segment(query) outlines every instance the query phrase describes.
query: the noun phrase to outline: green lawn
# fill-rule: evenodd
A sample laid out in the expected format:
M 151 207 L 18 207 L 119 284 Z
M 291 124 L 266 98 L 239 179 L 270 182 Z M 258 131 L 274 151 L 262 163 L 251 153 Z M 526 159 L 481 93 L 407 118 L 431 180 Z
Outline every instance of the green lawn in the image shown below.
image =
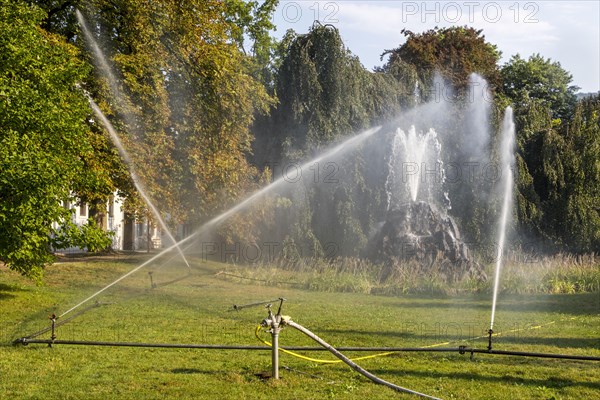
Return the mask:
M 48 326 L 50 313 L 60 314 L 142 262 L 146 255 L 120 255 L 67 261 L 48 268 L 44 287 L 39 287 L 0 266 L 0 340 L 4 345 L 0 347 L 0 398 L 61 399 L 268 398 L 300 399 L 343 398 L 404 398 L 389 389 L 372 383 L 343 364 L 323 365 L 281 354 L 281 380 L 265 380 L 257 375 L 270 371 L 270 352 L 264 351 L 183 350 L 55 345 L 51 349 L 45 345 L 11 346 L 11 341 Z M 267 314 L 261 306 L 232 312 L 232 305 L 285 297 L 284 313 L 335 346 L 427 346 L 450 341 L 452 346 L 464 344 L 480 348 L 488 346 L 484 335 L 489 326 L 491 300 L 489 295 L 460 295 L 448 297 L 407 296 L 397 297 L 347 293 L 328 293 L 244 284 L 216 275 L 224 265 L 196 262 L 190 276 L 174 261 L 168 267 L 146 267 L 93 299 L 107 304 L 94 308 L 57 329 L 58 339 L 167 343 L 260 344 L 254 336 L 255 327 Z M 576 399 L 600 397 L 600 363 L 475 354 L 474 359 L 455 353 L 404 353 L 357 362 L 364 368 L 395 384 L 445 399 Z M 494 349 L 600 356 L 600 293 L 550 295 L 500 295 L 494 331 L 503 333 L 494 339 Z M 310 340 L 290 328 L 282 330 L 280 345 L 315 345 Z M 310 357 L 332 359 L 328 352 L 311 352 Z M 149 271 L 158 287 L 151 289 Z M 63 317 L 72 316 L 86 305 Z

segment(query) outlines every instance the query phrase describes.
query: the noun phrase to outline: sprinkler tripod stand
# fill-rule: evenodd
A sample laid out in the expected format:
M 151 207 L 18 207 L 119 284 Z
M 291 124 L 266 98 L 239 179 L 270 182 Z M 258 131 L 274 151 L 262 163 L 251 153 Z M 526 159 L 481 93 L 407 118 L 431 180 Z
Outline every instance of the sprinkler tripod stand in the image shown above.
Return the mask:
M 487 346 L 488 351 L 491 351 L 492 349 L 492 342 L 493 330 L 490 328 L 487 333 L 488 333 L 488 348 Z

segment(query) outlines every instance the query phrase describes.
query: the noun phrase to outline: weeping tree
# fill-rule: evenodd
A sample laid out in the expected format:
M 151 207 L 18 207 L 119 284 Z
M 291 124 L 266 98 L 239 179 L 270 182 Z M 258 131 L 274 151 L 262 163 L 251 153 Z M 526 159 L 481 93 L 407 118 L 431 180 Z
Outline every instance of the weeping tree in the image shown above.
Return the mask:
M 565 198 L 566 211 L 558 221 L 560 227 L 564 227 L 564 231 L 559 231 L 567 244 L 570 248 L 580 252 L 590 252 L 600 250 L 600 95 L 580 101 L 576 106 L 565 135 L 568 142 L 566 161 L 566 170 L 567 189 L 563 194 Z
M 515 118 L 517 126 L 518 162 L 518 205 L 517 210 L 520 229 L 530 238 L 537 238 L 540 242 L 535 244 L 544 251 L 571 251 L 578 252 L 593 251 L 598 248 L 599 225 L 597 204 L 600 199 L 598 188 L 598 161 L 600 154 L 598 150 L 598 97 L 590 98 L 577 103 L 575 93 L 577 87 L 571 85 L 572 76 L 557 63 L 536 54 L 525 60 L 516 55 L 502 68 L 503 90 L 515 106 Z
M 276 77 L 276 92 L 279 102 L 271 114 L 272 125 L 265 129 L 270 134 L 276 136 L 285 157 L 293 156 L 296 151 L 303 153 L 312 151 L 350 134 L 366 128 L 380 119 L 394 115 L 399 110 L 398 99 L 403 93 L 397 88 L 397 84 L 389 77 L 367 71 L 356 57 L 345 47 L 337 29 L 331 26 L 316 23 L 307 34 L 299 35 L 290 30 L 283 42 L 288 46 L 282 50 L 281 60 Z
M 525 123 L 524 135 L 521 139 L 522 156 L 520 166 L 520 174 L 525 178 L 519 181 L 519 213 L 521 229 L 541 241 L 537 244 L 542 250 L 553 251 L 589 252 L 598 249 L 600 233 L 600 209 L 596 206 L 600 200 L 600 137 L 600 100 L 596 97 L 580 101 L 575 107 L 570 120 L 559 125 L 552 118 L 552 111 L 545 105 L 538 104 L 537 109 L 540 113 L 536 114 L 534 107 L 530 106 L 531 113 L 522 119 Z
M 290 30 L 278 46 L 276 56 L 275 93 L 279 102 L 271 108 L 270 116 L 258 120 L 253 129 L 256 137 L 254 161 L 259 167 L 264 165 L 275 167 L 275 176 L 282 172 L 276 167 L 307 160 L 331 144 L 398 114 L 407 93 L 393 76 L 380 72 L 369 72 L 345 46 L 336 27 L 315 23 L 308 33 L 300 35 Z M 384 198 L 381 192 L 384 186 L 385 161 L 380 152 L 366 162 L 366 156 L 358 152 L 350 152 L 340 159 L 327 160 L 302 173 L 311 177 L 297 183 L 305 186 L 300 197 L 292 196 L 288 199 L 302 210 L 302 215 L 293 216 L 297 222 L 289 221 L 286 237 L 315 249 L 315 256 L 358 255 L 366 243 L 368 233 L 375 221 L 379 219 Z M 380 181 L 364 178 L 369 174 L 376 176 Z

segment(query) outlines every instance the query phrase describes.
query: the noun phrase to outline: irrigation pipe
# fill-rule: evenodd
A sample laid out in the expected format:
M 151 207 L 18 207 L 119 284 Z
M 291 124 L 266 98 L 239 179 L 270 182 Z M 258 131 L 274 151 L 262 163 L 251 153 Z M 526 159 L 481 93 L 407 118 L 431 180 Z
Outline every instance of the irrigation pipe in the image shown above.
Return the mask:
M 83 309 L 69 317 L 65 319 L 59 321 L 55 323 L 55 328 L 56 328 L 69 322 L 79 316 L 86 313 L 92 309 L 105 305 L 112 304 L 110 303 L 103 303 L 97 302 Z M 49 326 L 24 337 L 27 339 L 32 339 L 50 331 L 53 327 Z
M 335 348 L 307 329 L 289 319 L 281 321 L 283 324 L 293 327 L 306 335 L 321 345 L 357 372 L 361 374 L 376 383 L 384 385 L 398 392 L 416 395 L 425 398 L 439 400 L 441 399 L 402 387 L 386 381 L 369 372 L 361 367 L 345 356 Z
M 132 342 L 116 342 L 94 341 L 57 340 L 35 339 L 22 338 L 14 341 L 13 344 L 21 344 L 25 345 L 32 344 L 73 345 L 115 347 L 133 347 L 156 348 L 194 349 L 205 349 L 228 350 L 271 350 L 262 346 L 230 345 L 193 344 L 152 343 Z
M 267 351 L 271 351 L 271 347 L 246 345 L 191 344 L 156 343 L 128 342 L 86 341 L 67 340 L 33 339 L 25 337 L 12 341 L 14 345 L 42 344 L 73 345 L 113 347 L 134 347 L 192 349 L 241 350 Z M 431 348 L 409 347 L 339 347 L 338 351 L 355 351 L 359 352 L 382 351 L 389 351 L 390 353 L 405 352 L 451 352 L 463 354 L 468 353 L 473 353 L 497 355 L 509 355 L 548 358 L 553 358 L 586 361 L 600 361 L 600 357 L 592 356 L 555 354 L 551 353 L 541 353 L 479 349 L 475 349 L 464 346 L 454 348 Z M 327 351 L 328 349 L 321 347 L 299 346 L 281 346 L 279 350 L 300 351 Z
M 545 324 L 541 324 L 539 325 L 521 328 L 517 328 L 509 330 L 497 332 L 492 332 L 492 337 L 505 335 L 505 334 L 525 331 L 537 329 L 540 329 L 547 326 L 552 325 L 556 323 L 556 321 L 552 321 Z M 435 348 L 446 345 L 462 341 L 460 340 L 455 340 L 453 341 L 448 341 L 420 347 L 420 349 L 424 349 Z M 478 339 L 487 338 L 489 337 L 489 333 L 485 335 L 479 336 L 468 339 L 467 341 L 473 341 Z M 575 320 L 577 317 L 572 317 L 565 320 Z

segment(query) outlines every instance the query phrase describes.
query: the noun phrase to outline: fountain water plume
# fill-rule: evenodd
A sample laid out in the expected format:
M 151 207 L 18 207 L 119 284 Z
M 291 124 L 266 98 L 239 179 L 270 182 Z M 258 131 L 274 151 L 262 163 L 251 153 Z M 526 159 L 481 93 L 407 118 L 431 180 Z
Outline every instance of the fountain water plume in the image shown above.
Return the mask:
M 61 314 L 59 318 L 71 312 L 108 289 L 151 263 L 160 257 L 188 242 L 196 237 L 221 223 L 233 214 L 241 210 L 262 196 L 287 182 L 286 177 L 282 176 L 268 185 L 254 193 L 245 199 L 229 209 L 205 223 L 191 235 L 158 253 L 146 261 L 117 279 Z M 300 171 L 307 169 L 312 165 L 342 152 L 346 150 L 357 146 L 369 137 L 380 130 L 382 126 L 378 126 L 370 129 L 350 138 L 318 156 L 299 166 Z
M 135 170 L 133 161 L 121 141 L 117 133 L 110 122 L 102 112 L 98 106 L 93 100 L 89 94 L 85 93 L 94 112 L 108 131 L 112 141 L 129 170 L 133 182 L 138 192 L 148 207 L 164 233 L 168 236 L 169 240 L 173 243 L 177 242 L 157 209 L 151 200 L 145 188 Z M 120 90 L 118 86 L 117 81 L 102 51 L 94 39 L 81 12 L 76 9 L 76 16 L 87 42 L 92 50 L 96 63 L 108 79 L 110 87 L 114 97 L 118 99 L 122 99 L 126 98 Z M 179 247 L 176 247 L 181 257 L 188 269 L 191 269 L 189 262 Z M 131 128 L 134 124 L 133 119 L 128 113 L 125 113 L 126 125 Z
M 414 202 L 418 199 L 435 203 L 439 206 L 443 205 L 443 201 L 440 197 L 440 193 L 444 180 L 444 176 L 440 154 L 441 147 L 434 129 L 429 129 L 426 133 L 418 134 L 413 124 L 406 133 L 399 127 L 392 140 L 390 157 L 388 164 L 389 169 L 386 187 L 388 202 L 388 210 L 398 208 L 408 200 Z
M 503 262 L 503 256 L 506 239 L 506 231 L 512 209 L 513 185 L 514 152 L 515 142 L 515 125 L 513 119 L 513 112 L 511 107 L 507 107 L 505 113 L 501 129 L 501 140 L 500 151 L 501 167 L 504 172 L 502 181 L 503 199 L 499 226 L 498 241 L 498 250 L 496 260 L 492 306 L 490 328 L 491 332 L 493 329 L 500 277 L 500 273 Z

